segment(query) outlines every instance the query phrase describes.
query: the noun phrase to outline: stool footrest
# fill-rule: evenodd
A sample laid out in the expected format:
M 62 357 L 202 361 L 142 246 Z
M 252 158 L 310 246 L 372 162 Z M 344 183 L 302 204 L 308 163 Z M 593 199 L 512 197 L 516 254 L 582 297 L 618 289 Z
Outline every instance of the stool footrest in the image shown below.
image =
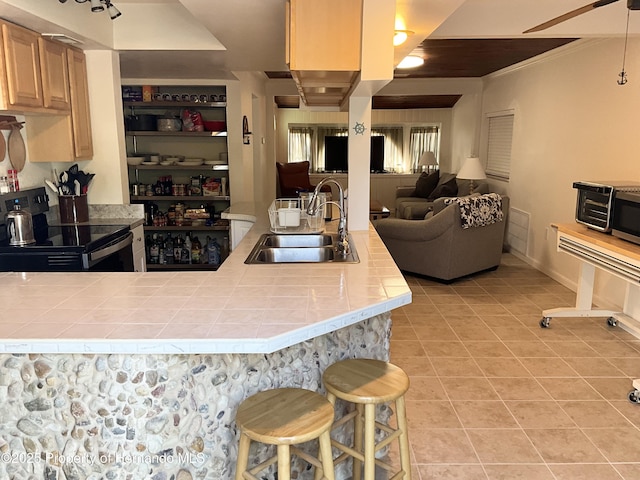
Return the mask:
M 336 428 L 341 426 L 351 420 L 356 416 L 359 414 L 356 410 L 353 410 L 332 424 L 331 429 L 332 430 Z
M 258 465 L 243 473 L 243 477 L 248 480 L 262 480 L 255 476 L 255 475 L 271 465 L 276 463 L 278 458 L 276 454 Z M 322 464 L 320 460 L 293 446 L 290 446 L 290 453 L 304 460 L 315 467 L 322 470 Z
M 243 473 L 243 477 L 249 480 L 260 480 L 255 475 L 268 467 L 273 464 L 277 463 L 277 455 L 272 457 Z

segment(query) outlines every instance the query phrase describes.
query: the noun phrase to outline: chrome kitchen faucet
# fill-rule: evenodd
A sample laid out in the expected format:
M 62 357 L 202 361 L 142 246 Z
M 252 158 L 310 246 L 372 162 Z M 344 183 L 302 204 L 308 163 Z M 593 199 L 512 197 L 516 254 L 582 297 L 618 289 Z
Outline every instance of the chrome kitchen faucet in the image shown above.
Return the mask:
M 340 217 L 338 225 L 338 240 L 337 249 L 338 253 L 345 256 L 349 254 L 349 247 L 347 227 L 347 216 L 345 206 L 345 200 L 344 191 L 340 183 L 332 177 L 325 177 L 316 186 L 310 199 L 306 210 L 308 215 L 315 215 L 320 207 L 327 204 L 333 204 L 338 206 L 340 213 Z M 330 201 L 326 201 L 318 204 L 318 194 L 323 186 L 328 183 L 333 183 L 337 186 L 339 193 L 339 202 Z

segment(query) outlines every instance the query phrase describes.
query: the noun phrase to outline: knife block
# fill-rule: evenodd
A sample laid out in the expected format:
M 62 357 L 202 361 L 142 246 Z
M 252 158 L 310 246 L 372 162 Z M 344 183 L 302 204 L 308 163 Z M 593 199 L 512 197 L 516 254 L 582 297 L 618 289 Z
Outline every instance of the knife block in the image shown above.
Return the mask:
M 87 194 L 81 195 L 59 195 L 59 203 L 60 223 L 80 223 L 89 221 Z

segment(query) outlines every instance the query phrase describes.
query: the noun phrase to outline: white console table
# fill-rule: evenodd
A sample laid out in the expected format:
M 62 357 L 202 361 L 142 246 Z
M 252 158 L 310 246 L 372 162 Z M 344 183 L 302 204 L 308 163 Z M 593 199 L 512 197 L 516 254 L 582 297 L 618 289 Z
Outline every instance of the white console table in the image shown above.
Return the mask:
M 553 226 L 557 232 L 557 245 L 558 251 L 566 253 L 581 260 L 580 273 L 575 307 L 547 309 L 542 312 L 543 317 L 540 323 L 541 327 L 548 327 L 551 319 L 555 317 L 608 317 L 608 324 L 615 327 L 619 322 L 623 328 L 640 338 L 640 246 L 577 224 L 558 224 Z M 622 311 L 592 308 L 594 280 L 596 267 L 626 281 L 625 297 Z M 629 394 L 629 400 L 635 403 L 640 403 L 640 379 L 634 379 L 633 389 Z

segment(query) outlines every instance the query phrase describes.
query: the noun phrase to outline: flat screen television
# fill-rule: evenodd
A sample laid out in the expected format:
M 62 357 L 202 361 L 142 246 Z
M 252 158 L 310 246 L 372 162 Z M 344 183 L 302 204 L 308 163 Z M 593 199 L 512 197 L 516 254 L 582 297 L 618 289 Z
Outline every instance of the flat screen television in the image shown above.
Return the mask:
M 348 136 L 325 136 L 325 171 L 330 172 L 348 172 Z M 370 172 L 380 173 L 384 171 L 384 136 L 371 136 Z

